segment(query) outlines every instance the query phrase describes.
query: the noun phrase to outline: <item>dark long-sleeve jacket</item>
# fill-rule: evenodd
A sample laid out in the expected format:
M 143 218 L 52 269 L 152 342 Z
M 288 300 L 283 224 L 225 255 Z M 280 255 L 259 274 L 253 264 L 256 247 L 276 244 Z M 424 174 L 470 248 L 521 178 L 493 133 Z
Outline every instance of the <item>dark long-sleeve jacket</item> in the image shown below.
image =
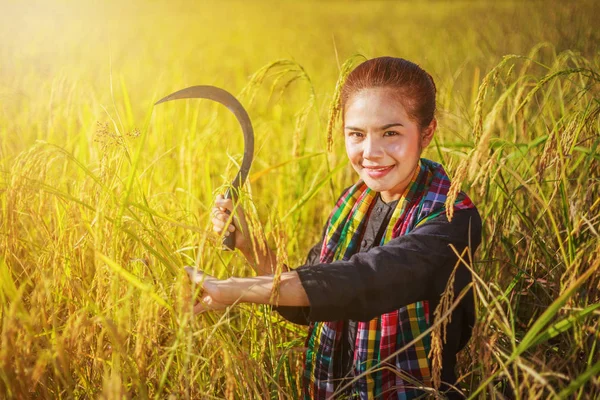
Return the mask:
M 392 239 L 382 246 L 378 246 L 397 202 L 386 203 L 377 195 L 377 202 L 370 213 L 359 251 L 348 260 L 321 264 L 319 258 L 323 237 L 311 250 L 304 265 L 296 269 L 311 306 L 305 307 L 276 307 L 277 311 L 285 318 L 295 323 L 304 324 L 315 321 L 347 320 L 347 340 L 343 342 L 341 352 L 344 368 L 347 372 L 352 359 L 356 321 L 368 321 L 380 315 L 419 301 L 429 301 L 431 314 L 436 309 L 450 275 L 459 261 L 452 247 L 460 254 L 467 245 L 472 253 L 479 246 L 481 239 L 481 220 L 477 209 L 456 210 L 452 221 L 448 221 L 446 215 L 441 215 L 412 230 L 409 234 Z M 443 348 L 442 381 L 455 382 L 454 368 L 457 353 L 469 340 L 474 320 L 474 305 L 472 293 L 467 293 L 453 314 L 447 329 L 447 341 Z M 458 265 L 454 282 L 455 296 L 472 280 L 469 271 L 464 265 Z

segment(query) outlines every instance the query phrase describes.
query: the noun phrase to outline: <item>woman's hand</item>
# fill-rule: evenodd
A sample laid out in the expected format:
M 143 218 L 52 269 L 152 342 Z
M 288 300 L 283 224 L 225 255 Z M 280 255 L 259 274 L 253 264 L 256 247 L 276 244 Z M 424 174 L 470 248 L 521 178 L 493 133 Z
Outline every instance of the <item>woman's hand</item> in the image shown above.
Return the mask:
M 279 280 L 279 293 L 277 298 L 273 298 L 274 275 L 249 278 L 232 277 L 225 280 L 220 280 L 187 265 L 186 271 L 192 281 L 202 286 L 201 300 L 195 304 L 194 310 L 195 314 L 207 311 L 222 310 L 231 305 L 238 303 L 244 303 L 267 304 L 287 306 L 310 306 L 307 295 L 296 271 L 282 273 Z
M 258 275 L 266 275 L 275 273 L 277 266 L 277 258 L 276 253 L 269 248 L 266 242 L 256 246 L 256 254 L 253 249 L 246 217 L 241 207 L 237 206 L 232 224 L 229 225 L 224 235 L 227 236 L 232 232 L 236 232 L 234 245 L 243 255 Z M 216 233 L 221 234 L 230 215 L 225 211 L 232 212 L 233 208 L 233 204 L 231 199 L 225 199 L 223 195 L 217 195 L 215 202 L 215 206 L 212 210 L 213 218 L 212 217 L 213 229 Z M 262 237 L 261 239 L 254 237 L 255 240 L 266 240 Z M 284 270 L 288 270 L 284 265 Z
M 241 207 L 238 205 L 236 209 L 232 224 L 229 225 L 224 235 L 229 236 L 230 232 L 236 232 L 235 237 L 235 247 L 239 249 L 243 254 L 249 254 L 249 250 L 251 250 L 248 227 L 244 213 Z M 220 194 L 216 196 L 215 205 L 212 210 L 213 218 L 212 217 L 213 229 L 216 233 L 221 234 L 225 227 L 227 221 L 230 217 L 230 214 L 233 210 L 233 203 L 231 199 L 225 199 L 223 195 Z
M 194 305 L 194 315 L 208 311 L 216 311 L 225 310 L 229 305 L 217 300 L 219 292 L 218 287 L 214 284 L 219 281 L 219 280 L 201 271 L 187 265 L 185 269 L 189 277 L 193 282 L 202 286 L 199 300 Z

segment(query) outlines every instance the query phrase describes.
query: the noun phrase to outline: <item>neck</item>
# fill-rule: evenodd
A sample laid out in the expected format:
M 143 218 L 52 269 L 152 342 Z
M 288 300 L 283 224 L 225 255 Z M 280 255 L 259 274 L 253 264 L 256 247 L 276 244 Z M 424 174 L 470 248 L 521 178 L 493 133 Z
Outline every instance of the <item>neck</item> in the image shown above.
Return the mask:
M 397 200 L 384 195 L 381 191 L 379 194 L 379 196 L 380 198 L 383 203 L 387 204 L 392 202 L 396 200 Z

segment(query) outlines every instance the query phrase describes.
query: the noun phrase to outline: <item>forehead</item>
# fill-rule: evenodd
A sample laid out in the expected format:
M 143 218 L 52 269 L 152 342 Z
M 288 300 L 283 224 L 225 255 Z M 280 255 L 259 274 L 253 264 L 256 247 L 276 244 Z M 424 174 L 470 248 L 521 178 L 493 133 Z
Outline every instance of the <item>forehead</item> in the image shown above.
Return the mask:
M 375 124 L 379 125 L 391 122 L 400 122 L 408 120 L 408 115 L 404 106 L 400 100 L 399 95 L 396 91 L 386 88 L 368 88 L 356 93 L 348 99 L 344 112 L 344 117 L 345 125 L 354 126 L 358 124 L 366 125 Z

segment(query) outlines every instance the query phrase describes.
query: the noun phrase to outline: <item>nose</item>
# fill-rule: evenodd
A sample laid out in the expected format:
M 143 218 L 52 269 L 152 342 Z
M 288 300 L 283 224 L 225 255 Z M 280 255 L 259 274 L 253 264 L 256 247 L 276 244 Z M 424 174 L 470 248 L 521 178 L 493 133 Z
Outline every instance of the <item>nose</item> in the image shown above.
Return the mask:
M 382 157 L 384 153 L 383 148 L 380 143 L 379 138 L 375 137 L 375 135 L 368 135 L 364 141 L 363 158 L 368 159 L 377 159 Z

